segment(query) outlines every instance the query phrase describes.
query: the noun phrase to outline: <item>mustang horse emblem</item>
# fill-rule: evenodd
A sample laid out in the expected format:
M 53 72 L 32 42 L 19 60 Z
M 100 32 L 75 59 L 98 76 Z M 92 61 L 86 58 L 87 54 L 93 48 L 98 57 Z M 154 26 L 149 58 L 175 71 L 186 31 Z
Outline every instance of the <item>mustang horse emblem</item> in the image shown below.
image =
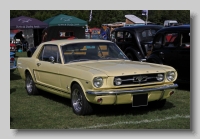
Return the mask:
M 133 82 L 139 82 L 140 83 L 142 81 L 147 81 L 147 76 L 140 76 L 142 75 L 134 77 L 133 78 Z

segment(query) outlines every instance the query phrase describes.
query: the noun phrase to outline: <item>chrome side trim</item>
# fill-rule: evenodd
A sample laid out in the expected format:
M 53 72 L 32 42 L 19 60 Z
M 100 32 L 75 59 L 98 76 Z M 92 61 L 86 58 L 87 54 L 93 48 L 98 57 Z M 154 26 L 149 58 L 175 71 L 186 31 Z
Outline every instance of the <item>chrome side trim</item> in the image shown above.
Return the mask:
M 86 91 L 87 94 L 94 95 L 111 95 L 124 94 L 128 94 L 141 93 L 155 91 L 162 91 L 168 89 L 173 89 L 178 87 L 178 84 L 171 84 L 169 85 L 165 85 L 158 87 L 154 87 L 141 89 L 125 90 L 116 90 L 118 89 L 113 90 L 97 91 Z

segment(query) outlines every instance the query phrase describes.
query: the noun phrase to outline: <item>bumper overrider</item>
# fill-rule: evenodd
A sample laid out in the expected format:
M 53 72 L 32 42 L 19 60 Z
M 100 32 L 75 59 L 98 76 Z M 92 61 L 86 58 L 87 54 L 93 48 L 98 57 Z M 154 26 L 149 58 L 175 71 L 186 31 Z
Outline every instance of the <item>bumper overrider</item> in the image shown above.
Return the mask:
M 140 89 L 124 90 L 116 90 L 118 89 L 114 90 L 115 89 L 111 90 L 95 91 L 86 91 L 87 94 L 94 95 L 111 95 L 126 94 L 136 94 L 148 92 L 157 91 L 163 91 L 169 89 L 173 89 L 178 87 L 178 84 L 171 84 L 169 85 L 165 85 L 157 87 L 144 88 Z

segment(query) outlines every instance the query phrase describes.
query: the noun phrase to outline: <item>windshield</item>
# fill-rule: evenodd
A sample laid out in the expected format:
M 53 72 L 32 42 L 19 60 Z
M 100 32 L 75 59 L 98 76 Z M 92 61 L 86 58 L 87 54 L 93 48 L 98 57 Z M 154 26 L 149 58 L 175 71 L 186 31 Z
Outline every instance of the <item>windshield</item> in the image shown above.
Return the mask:
M 67 63 L 84 61 L 91 60 L 112 60 L 121 59 L 128 60 L 128 59 L 125 55 L 114 43 L 109 43 L 96 42 L 92 43 L 78 43 L 65 45 L 61 47 L 62 52 L 64 60 L 63 60 L 65 64 Z

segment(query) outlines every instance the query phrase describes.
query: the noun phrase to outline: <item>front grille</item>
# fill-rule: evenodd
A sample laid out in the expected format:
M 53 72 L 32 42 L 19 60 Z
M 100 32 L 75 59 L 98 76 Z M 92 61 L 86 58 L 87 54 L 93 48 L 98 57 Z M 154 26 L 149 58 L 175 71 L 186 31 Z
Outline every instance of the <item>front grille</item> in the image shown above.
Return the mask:
M 143 84 L 157 82 L 161 82 L 165 79 L 163 77 L 163 80 L 162 81 L 158 81 L 157 79 L 157 75 L 159 74 L 143 74 L 139 75 L 134 75 L 122 76 L 118 76 L 114 78 L 113 84 L 116 85 L 115 80 L 120 78 L 122 82 L 121 85 L 125 85 L 138 84 Z M 163 76 L 164 77 L 164 75 L 165 74 L 161 73 Z

